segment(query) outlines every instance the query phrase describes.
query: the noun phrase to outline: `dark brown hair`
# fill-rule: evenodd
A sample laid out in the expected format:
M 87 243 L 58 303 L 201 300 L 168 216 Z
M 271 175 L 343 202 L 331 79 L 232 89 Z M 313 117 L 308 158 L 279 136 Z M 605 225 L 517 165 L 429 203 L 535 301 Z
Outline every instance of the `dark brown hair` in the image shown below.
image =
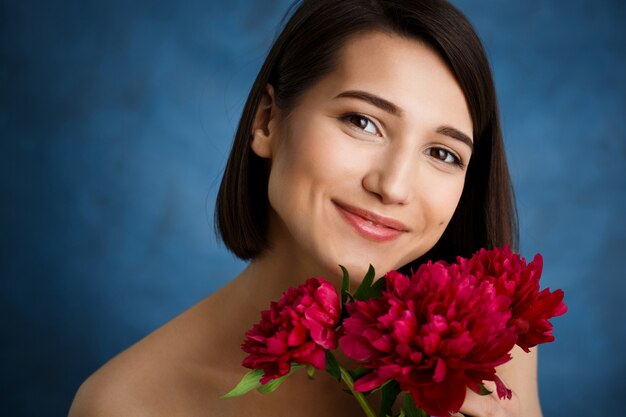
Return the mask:
M 474 150 L 468 169 L 464 189 L 457 208 L 442 237 L 432 249 L 413 264 L 429 259 L 454 260 L 455 256 L 468 256 L 482 247 L 490 248 L 507 244 L 517 249 L 517 220 L 513 193 L 502 140 L 495 90 L 488 61 L 482 45 L 470 23 L 455 7 L 443 0 L 304 0 L 291 5 L 294 11 L 272 46 L 247 98 L 217 197 L 215 216 L 216 227 L 227 247 L 241 259 L 256 258 L 268 246 L 267 237 L 269 201 L 267 196 L 268 172 L 265 161 L 252 152 L 250 145 L 252 126 L 258 105 L 268 83 L 274 87 L 276 105 L 286 114 L 297 104 L 298 98 L 317 81 L 333 70 L 342 47 L 351 36 L 370 30 L 379 30 L 422 41 L 432 47 L 447 63 L 465 95 L 473 124 Z

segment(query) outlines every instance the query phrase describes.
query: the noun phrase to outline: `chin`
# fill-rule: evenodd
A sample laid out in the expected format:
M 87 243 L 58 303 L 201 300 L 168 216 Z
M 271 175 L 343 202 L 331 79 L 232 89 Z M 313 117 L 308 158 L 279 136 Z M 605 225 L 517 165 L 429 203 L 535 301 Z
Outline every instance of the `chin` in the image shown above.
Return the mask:
M 372 259 L 360 261 L 356 260 L 349 262 L 345 260 L 341 263 L 348 271 L 350 276 L 350 280 L 354 283 L 360 283 L 369 269 L 370 264 L 375 268 L 376 278 L 382 277 L 390 270 L 395 269 L 387 264 L 377 263 Z M 338 269 L 340 273 L 342 272 Z
M 375 270 L 376 278 L 380 278 L 388 272 L 399 268 L 414 259 L 408 254 L 401 259 L 396 259 L 395 262 L 387 256 L 381 256 L 381 251 L 373 251 L 372 248 L 364 247 L 356 247 L 353 243 L 339 245 L 341 248 L 325 247 L 318 247 L 312 252 L 316 254 L 316 260 L 312 263 L 319 266 L 313 268 L 318 276 L 321 275 L 328 279 L 335 279 L 340 283 L 342 276 L 342 272 L 339 264 L 348 270 L 353 290 L 355 289 L 354 285 L 360 283 L 367 272 L 371 263 Z M 349 251 L 342 250 L 349 245 L 355 250 Z M 388 249 L 383 252 L 390 252 Z

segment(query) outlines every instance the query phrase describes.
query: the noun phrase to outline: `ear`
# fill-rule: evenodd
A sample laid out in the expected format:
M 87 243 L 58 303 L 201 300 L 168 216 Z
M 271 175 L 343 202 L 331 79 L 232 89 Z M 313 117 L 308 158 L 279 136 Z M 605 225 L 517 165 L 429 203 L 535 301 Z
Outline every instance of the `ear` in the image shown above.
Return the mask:
M 263 158 L 272 158 L 272 136 L 276 134 L 276 120 L 277 110 L 275 104 L 274 93 L 274 89 L 271 84 L 267 84 L 258 106 L 252 126 L 252 136 L 251 147 L 255 154 Z

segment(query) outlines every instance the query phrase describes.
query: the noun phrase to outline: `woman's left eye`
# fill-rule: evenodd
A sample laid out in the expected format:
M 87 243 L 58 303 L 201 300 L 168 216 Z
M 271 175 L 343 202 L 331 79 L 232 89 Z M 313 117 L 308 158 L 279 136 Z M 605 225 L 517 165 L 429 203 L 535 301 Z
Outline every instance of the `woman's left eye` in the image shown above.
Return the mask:
M 433 147 L 428 150 L 428 154 L 433 157 L 445 163 L 452 164 L 457 165 L 455 166 L 463 167 L 463 164 L 459 157 L 450 151 L 444 148 L 438 147 Z
M 362 115 L 358 114 L 349 114 L 342 117 L 342 120 L 346 121 L 351 125 L 358 129 L 370 134 L 381 136 L 376 125 L 373 121 L 366 117 Z

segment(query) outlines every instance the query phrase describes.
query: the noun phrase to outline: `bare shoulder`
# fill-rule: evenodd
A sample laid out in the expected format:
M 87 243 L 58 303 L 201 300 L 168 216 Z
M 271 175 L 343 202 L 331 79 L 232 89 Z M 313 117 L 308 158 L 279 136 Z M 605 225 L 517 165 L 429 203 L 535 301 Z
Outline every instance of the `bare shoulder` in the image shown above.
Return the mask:
M 512 360 L 497 368 L 497 372 L 504 382 L 511 388 L 518 398 L 523 411 L 523 415 L 528 416 L 539 417 L 542 415 L 538 393 L 537 372 L 537 348 L 532 348 L 529 354 L 517 346 L 511 351 Z
M 69 417 L 180 416 L 191 416 L 214 415 L 211 411 L 212 398 L 217 398 L 223 393 L 219 381 L 219 370 L 213 366 L 215 361 L 212 357 L 211 331 L 206 329 L 197 318 L 202 313 L 200 304 L 190 309 L 118 355 L 101 367 L 82 384 L 76 394 L 69 413 Z
M 121 357 L 116 357 L 93 374 L 82 384 L 77 392 L 69 412 L 69 417 L 76 417 L 91 416 L 95 417 L 118 416 L 146 416 L 150 415 L 161 416 L 159 408 L 154 406 L 152 398 L 157 397 L 156 393 L 149 383 L 149 379 L 139 377 L 140 367 L 136 364 L 129 366 L 128 361 L 122 360 Z

